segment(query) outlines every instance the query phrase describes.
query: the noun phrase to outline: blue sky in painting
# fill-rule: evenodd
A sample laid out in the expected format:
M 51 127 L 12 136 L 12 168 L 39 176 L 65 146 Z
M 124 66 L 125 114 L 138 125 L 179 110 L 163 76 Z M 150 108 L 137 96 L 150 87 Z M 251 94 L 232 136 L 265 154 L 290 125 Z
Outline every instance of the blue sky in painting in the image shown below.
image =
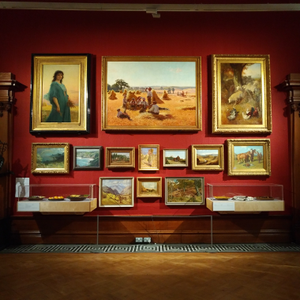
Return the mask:
M 119 62 L 108 62 L 107 66 L 107 83 L 113 85 L 117 79 L 123 79 L 131 86 L 181 86 L 196 87 L 196 66 L 195 62 L 148 62 L 144 61 L 126 62 L 117 61 Z

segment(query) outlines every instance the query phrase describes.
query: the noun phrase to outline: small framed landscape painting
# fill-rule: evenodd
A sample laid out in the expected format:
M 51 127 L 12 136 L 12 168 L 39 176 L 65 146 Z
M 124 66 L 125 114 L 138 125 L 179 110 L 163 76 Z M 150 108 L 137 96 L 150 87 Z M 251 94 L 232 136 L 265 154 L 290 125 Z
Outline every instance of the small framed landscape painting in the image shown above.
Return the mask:
M 162 178 L 160 177 L 137 177 L 137 197 L 141 197 L 139 198 L 146 197 L 148 198 L 153 197 L 162 197 Z
M 143 145 L 139 145 L 138 148 L 138 170 L 143 171 L 152 171 L 159 170 L 160 162 L 160 146 L 155 144 L 149 145 L 151 144 L 147 144 Z
M 201 131 L 201 57 L 176 56 L 172 57 L 158 57 L 150 56 L 144 57 L 134 56 L 104 56 L 102 59 L 102 130 L 135 131 L 176 131 Z
M 204 177 L 165 177 L 165 205 L 205 205 Z
M 99 207 L 134 207 L 134 177 L 99 177 Z
M 99 170 L 103 168 L 102 162 L 103 152 L 103 147 L 101 146 L 74 146 L 73 149 L 73 169 L 76 170 Z
M 163 152 L 163 167 L 188 167 L 188 149 L 164 149 Z
M 212 55 L 212 71 L 213 79 L 212 84 L 213 88 L 212 93 L 212 132 L 217 134 L 220 133 L 270 133 L 272 129 L 271 95 L 270 72 L 270 59 L 269 55 Z
M 234 176 L 247 175 L 262 175 L 271 176 L 271 166 L 270 143 L 270 139 L 227 139 L 228 149 L 228 175 Z
M 135 147 L 106 147 L 106 167 L 109 168 L 135 168 Z
M 67 143 L 32 143 L 31 154 L 31 172 L 34 174 L 69 174 L 69 155 L 70 157 L 69 151 L 70 145 Z
M 217 170 L 215 171 L 220 171 L 224 169 L 224 146 L 220 144 L 221 145 L 192 145 L 191 149 L 192 153 L 192 170 L 203 170 L 212 171 Z

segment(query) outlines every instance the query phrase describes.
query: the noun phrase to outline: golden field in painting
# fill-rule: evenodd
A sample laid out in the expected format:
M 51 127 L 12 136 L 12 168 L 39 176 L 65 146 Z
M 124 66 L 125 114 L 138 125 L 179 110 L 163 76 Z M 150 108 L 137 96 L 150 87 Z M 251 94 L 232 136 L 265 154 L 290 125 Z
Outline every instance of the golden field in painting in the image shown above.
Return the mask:
M 140 113 L 139 109 L 135 110 L 127 109 L 126 112 L 132 120 L 117 118 L 117 109 L 119 109 L 123 112 L 125 108 L 122 108 L 123 100 L 123 93 L 116 93 L 116 100 L 110 100 L 108 93 L 106 96 L 107 109 L 106 114 L 106 126 L 116 126 L 122 129 L 122 126 L 131 127 L 138 129 L 138 127 L 158 127 L 158 128 L 166 126 L 171 127 L 193 127 L 197 126 L 196 118 L 196 100 L 195 89 L 186 89 L 184 92 L 186 96 L 177 95 L 177 90 L 173 93 L 168 94 L 170 100 L 163 99 L 163 90 L 155 90 L 158 96 L 164 103 L 158 103 L 158 107 L 165 108 L 168 110 L 160 110 L 159 115 L 154 115 L 148 112 Z M 141 92 L 138 96 L 144 97 L 147 102 L 147 97 L 146 92 Z
M 132 198 L 131 194 L 129 195 L 114 195 L 116 194 L 102 192 L 102 196 L 101 203 L 103 205 L 130 205 L 132 200 L 130 199 Z

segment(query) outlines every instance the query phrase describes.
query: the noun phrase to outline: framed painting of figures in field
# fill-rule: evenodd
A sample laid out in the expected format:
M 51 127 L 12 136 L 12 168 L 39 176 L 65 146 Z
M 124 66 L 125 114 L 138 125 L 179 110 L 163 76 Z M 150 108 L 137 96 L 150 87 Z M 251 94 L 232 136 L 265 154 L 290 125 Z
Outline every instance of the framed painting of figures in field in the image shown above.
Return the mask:
M 249 175 L 262 175 L 271 176 L 271 164 L 270 143 L 270 139 L 227 139 L 228 151 L 228 175 L 232 176 Z
M 270 133 L 272 130 L 272 123 L 270 79 L 270 60 L 269 55 L 212 55 L 212 76 L 213 74 L 212 91 L 212 133 Z
M 165 131 L 173 130 L 188 131 L 201 131 L 201 57 L 111 57 L 107 56 L 102 58 L 102 130 L 133 130 L 142 131 L 146 130 Z
M 35 135 L 60 133 L 65 134 L 67 133 L 88 134 L 90 130 L 90 54 L 32 54 L 32 71 L 31 96 L 30 133 Z

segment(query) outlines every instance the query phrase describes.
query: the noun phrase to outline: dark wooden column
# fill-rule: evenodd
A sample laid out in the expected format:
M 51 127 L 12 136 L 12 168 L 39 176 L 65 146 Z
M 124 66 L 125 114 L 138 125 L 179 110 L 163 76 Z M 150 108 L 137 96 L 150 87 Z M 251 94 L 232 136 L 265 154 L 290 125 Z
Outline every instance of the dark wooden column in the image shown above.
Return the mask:
M 24 86 L 15 80 L 15 76 L 11 73 L 0 72 L 0 143 L 0 162 L 2 166 L 0 170 L 0 244 L 4 244 L 8 236 L 10 211 L 10 198 L 12 187 L 11 188 L 12 162 L 13 131 L 13 122 L 15 98 L 15 92 L 24 89 Z
M 292 177 L 292 188 L 293 222 L 293 235 L 295 242 L 300 243 L 300 73 L 290 73 L 285 81 L 277 87 L 280 90 L 288 92 L 288 97 L 287 101 L 288 105 L 289 122 L 290 126 L 289 130 L 290 132 L 290 157 Z

